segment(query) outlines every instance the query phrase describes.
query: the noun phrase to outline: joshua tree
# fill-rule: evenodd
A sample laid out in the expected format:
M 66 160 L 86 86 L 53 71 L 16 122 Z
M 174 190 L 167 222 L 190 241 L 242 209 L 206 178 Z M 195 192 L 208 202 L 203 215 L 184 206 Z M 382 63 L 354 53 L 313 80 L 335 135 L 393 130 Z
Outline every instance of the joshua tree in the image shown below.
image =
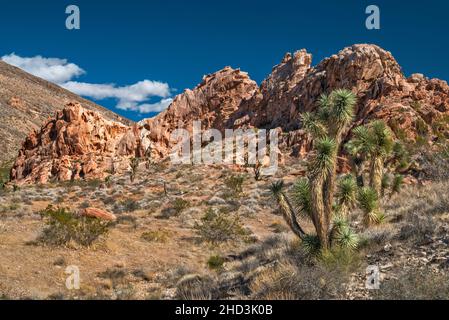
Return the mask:
M 356 96 L 350 91 L 341 89 L 333 91 L 330 95 L 322 95 L 318 104 L 318 110 L 314 114 L 306 113 L 303 115 L 302 122 L 304 128 L 309 134 L 313 140 L 313 155 L 308 167 L 308 177 L 299 181 L 295 188 L 295 202 L 299 211 L 312 219 L 315 228 L 321 249 L 328 249 L 331 243 L 331 234 L 330 229 L 334 214 L 334 197 L 337 172 L 337 158 L 343 138 L 346 133 L 353 118 L 353 110 L 356 103 Z M 277 198 L 279 205 L 286 207 L 287 200 Z M 289 214 L 289 216 L 297 218 L 294 214 Z M 284 202 L 282 205 L 280 199 Z
M 283 181 L 273 182 L 270 188 L 273 197 L 279 205 L 282 214 L 284 219 L 291 229 L 300 239 L 304 240 L 308 236 L 301 227 L 297 221 L 296 214 L 294 209 L 289 199 L 283 191 L 284 185 Z
M 314 157 L 310 163 L 308 176 L 310 183 L 312 201 L 311 202 L 312 220 L 315 226 L 322 248 L 328 248 L 329 244 L 329 231 L 333 216 L 334 199 L 337 171 L 337 157 L 339 153 L 343 139 L 353 118 L 354 108 L 356 101 L 356 97 L 350 90 L 339 89 L 334 91 L 329 95 L 322 95 L 319 100 L 318 106 L 318 110 L 314 115 L 307 113 L 303 116 L 303 125 L 306 130 L 314 141 Z
M 353 139 L 348 144 L 347 148 L 352 155 L 359 154 L 364 155 L 369 161 L 369 186 L 376 191 L 378 197 L 380 197 L 382 193 L 382 182 L 384 175 L 384 168 L 386 160 L 392 154 L 394 145 L 392 132 L 385 122 L 380 120 L 377 120 L 365 126 L 358 127 L 353 130 Z

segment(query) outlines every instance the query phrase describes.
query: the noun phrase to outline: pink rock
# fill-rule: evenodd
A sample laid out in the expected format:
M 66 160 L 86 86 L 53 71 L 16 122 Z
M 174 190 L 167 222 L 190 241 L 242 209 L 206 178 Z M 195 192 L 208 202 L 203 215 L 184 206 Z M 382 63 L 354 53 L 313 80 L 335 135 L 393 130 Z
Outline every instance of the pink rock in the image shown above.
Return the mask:
M 113 214 L 108 212 L 100 209 L 94 208 L 87 208 L 79 211 L 79 215 L 84 216 L 90 217 L 94 217 L 103 220 L 110 221 L 114 221 L 118 218 Z

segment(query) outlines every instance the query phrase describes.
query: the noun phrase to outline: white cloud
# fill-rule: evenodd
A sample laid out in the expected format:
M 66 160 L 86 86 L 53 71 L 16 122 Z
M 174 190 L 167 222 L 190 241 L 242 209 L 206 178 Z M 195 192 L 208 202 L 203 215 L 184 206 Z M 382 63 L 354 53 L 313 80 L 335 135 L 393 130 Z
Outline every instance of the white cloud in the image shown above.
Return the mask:
M 156 103 L 150 104 L 143 104 L 137 105 L 131 108 L 131 110 L 137 111 L 142 114 L 148 113 L 159 112 L 163 111 L 168 108 L 168 107 L 173 101 L 173 99 L 169 98 L 165 99 L 163 99 L 160 101 Z
M 114 98 L 118 100 L 117 108 L 124 110 L 137 111 L 141 113 L 159 112 L 164 110 L 171 103 L 172 99 L 168 98 L 170 95 L 170 89 L 168 84 L 156 81 L 144 80 L 132 85 L 119 87 L 113 84 L 94 84 L 70 81 L 62 85 L 66 89 L 79 95 L 86 96 L 99 100 L 110 98 Z M 150 100 L 151 97 L 158 97 L 163 98 L 160 102 L 152 104 L 144 103 L 146 101 Z
M 13 53 L 12 54 L 6 55 L 1 58 L 4 62 L 20 68 L 34 75 L 54 83 L 61 84 L 85 73 L 85 71 L 75 64 L 69 63 L 66 59 L 50 58 L 45 58 L 41 56 L 37 56 L 29 58 L 25 57 L 21 57 Z
M 169 84 L 157 81 L 145 80 L 127 86 L 118 86 L 114 84 L 96 84 L 74 81 L 70 80 L 86 73 L 85 71 L 75 64 L 69 63 L 66 59 L 50 58 L 45 58 L 41 56 L 37 56 L 29 58 L 17 56 L 13 53 L 0 58 L 5 62 L 18 67 L 34 75 L 55 83 L 76 94 L 98 100 L 108 99 L 112 98 L 117 100 L 117 108 L 124 110 L 135 111 L 141 113 L 160 112 L 167 108 L 172 101 L 170 97 L 171 91 Z M 147 103 L 152 97 L 158 97 L 162 99 L 158 102 L 154 103 Z

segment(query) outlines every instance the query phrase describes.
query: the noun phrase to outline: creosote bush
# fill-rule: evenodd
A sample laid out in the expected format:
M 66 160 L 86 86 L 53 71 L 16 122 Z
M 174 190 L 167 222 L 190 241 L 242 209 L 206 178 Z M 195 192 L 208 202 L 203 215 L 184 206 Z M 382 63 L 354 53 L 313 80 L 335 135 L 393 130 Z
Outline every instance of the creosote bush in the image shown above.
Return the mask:
M 173 203 L 173 207 L 177 214 L 179 214 L 183 211 L 189 207 L 190 207 L 190 202 L 181 198 L 177 198 Z
M 238 216 L 229 214 L 209 208 L 201 219 L 200 223 L 196 223 L 194 227 L 202 240 L 215 244 L 232 240 L 235 240 L 240 237 L 244 237 L 247 235 L 247 231 L 243 227 Z
M 51 206 L 40 212 L 40 214 L 45 222 L 46 226 L 38 240 L 38 242 L 51 245 L 64 245 L 72 241 L 83 246 L 89 246 L 97 239 L 108 232 L 111 222 L 107 222 L 93 217 L 77 216 L 65 208 L 55 208 Z

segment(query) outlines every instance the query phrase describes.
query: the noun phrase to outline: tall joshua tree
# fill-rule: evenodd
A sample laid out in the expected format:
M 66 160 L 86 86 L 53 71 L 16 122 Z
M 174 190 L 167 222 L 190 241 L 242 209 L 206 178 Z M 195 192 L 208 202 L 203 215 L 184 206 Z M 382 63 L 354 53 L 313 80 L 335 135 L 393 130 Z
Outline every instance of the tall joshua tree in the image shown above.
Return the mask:
M 313 155 L 308 167 L 308 171 L 307 178 L 299 181 L 295 187 L 294 201 L 299 212 L 304 214 L 310 218 L 314 225 L 321 249 L 329 249 L 331 242 L 331 235 L 330 231 L 334 208 L 334 199 L 337 171 L 337 158 L 343 138 L 346 133 L 353 118 L 353 110 L 356 103 L 356 97 L 351 91 L 340 89 L 334 91 L 329 95 L 322 95 L 318 102 L 318 110 L 314 113 L 304 113 L 302 120 L 303 128 L 308 132 L 312 139 L 313 143 Z M 286 205 L 281 203 L 278 198 L 278 202 L 281 207 Z M 289 217 L 297 218 L 294 214 Z
M 343 139 L 353 118 L 356 97 L 351 91 L 343 89 L 334 90 L 330 95 L 322 95 L 319 100 L 318 105 L 318 111 L 314 114 L 306 113 L 303 117 L 303 125 L 306 130 L 314 141 L 314 157 L 310 163 L 308 176 L 310 183 L 312 202 L 312 213 L 317 235 L 323 248 L 328 248 L 329 244 L 329 229 L 333 217 L 334 197 L 336 185 L 337 169 L 337 157 L 339 153 Z

